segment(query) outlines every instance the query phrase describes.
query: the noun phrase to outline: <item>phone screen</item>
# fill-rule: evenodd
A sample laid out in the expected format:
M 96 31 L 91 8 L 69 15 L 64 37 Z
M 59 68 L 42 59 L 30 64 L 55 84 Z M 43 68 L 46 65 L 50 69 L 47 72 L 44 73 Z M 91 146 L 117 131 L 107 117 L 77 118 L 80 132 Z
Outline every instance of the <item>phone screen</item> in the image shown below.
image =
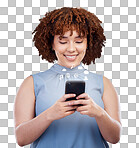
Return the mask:
M 76 100 L 76 97 L 85 92 L 85 81 L 66 81 L 65 90 L 65 94 L 72 94 L 70 93 L 75 94 L 76 94 L 76 96 L 71 98 L 69 98 L 65 101 Z

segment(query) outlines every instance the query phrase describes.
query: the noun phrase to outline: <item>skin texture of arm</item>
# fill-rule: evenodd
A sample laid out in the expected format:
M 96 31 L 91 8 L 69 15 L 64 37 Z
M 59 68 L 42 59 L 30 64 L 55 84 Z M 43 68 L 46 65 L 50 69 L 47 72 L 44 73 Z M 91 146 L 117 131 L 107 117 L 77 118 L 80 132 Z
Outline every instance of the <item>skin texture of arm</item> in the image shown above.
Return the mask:
M 110 81 L 110 80 L 105 77 L 103 77 L 104 89 L 103 97 L 102 97 L 104 104 L 104 110 L 101 108 L 99 108 L 101 115 L 97 117 L 96 115 L 96 120 L 102 135 L 104 138 L 106 140 L 111 143 L 115 144 L 116 143 L 120 140 L 120 138 L 122 131 L 121 117 L 120 110 L 120 106 L 118 96 L 115 90 L 115 89 Z
M 49 119 L 47 115 L 48 111 L 47 110 L 38 116 L 34 118 L 35 114 L 35 100 L 34 89 L 33 80 L 32 76 L 27 77 L 22 84 L 19 89 L 15 100 L 14 108 L 14 112 L 15 130 L 15 134 L 17 143 L 21 146 L 27 145 L 28 144 L 36 140 L 47 128 L 51 123 L 53 121 L 49 120 Z

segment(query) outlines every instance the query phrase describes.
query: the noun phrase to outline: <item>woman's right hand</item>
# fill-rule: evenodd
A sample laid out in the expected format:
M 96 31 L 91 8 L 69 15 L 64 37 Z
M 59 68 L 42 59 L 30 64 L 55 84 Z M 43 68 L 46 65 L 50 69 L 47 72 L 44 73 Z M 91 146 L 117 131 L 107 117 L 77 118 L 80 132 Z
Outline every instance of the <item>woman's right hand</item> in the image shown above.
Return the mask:
M 79 106 L 73 105 L 69 105 L 69 102 L 71 101 L 66 101 L 66 99 L 71 98 L 77 96 L 74 94 L 67 94 L 63 95 L 59 100 L 58 99 L 54 105 L 52 105 L 48 110 L 47 108 L 49 119 L 53 120 L 52 121 L 60 119 L 72 114 L 77 110 L 75 109 Z

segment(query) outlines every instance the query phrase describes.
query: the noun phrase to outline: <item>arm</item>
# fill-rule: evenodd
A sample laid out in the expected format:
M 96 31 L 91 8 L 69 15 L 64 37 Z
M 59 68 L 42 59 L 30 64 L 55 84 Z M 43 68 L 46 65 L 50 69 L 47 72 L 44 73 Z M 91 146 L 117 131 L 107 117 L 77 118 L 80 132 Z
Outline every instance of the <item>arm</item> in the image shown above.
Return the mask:
M 23 146 L 31 143 L 40 137 L 42 134 L 49 126 L 54 120 L 57 120 L 65 117 L 72 114 L 76 111 L 72 111 L 72 110 L 77 108 L 77 106 L 70 106 L 67 104 L 71 101 L 64 101 L 68 98 L 74 97 L 74 95 L 72 94 L 66 94 L 56 101 L 56 103 L 46 110 L 36 117 L 34 117 L 35 115 L 35 102 L 34 87 L 33 80 L 32 76 L 27 77 L 22 84 L 19 89 L 15 100 L 14 108 L 14 112 L 15 130 L 15 134 L 18 145 Z
M 78 100 L 72 101 L 71 105 L 83 104 L 84 105 L 79 107 L 78 106 L 77 111 L 84 115 L 87 115 L 91 117 L 95 117 L 97 123 L 99 127 L 101 133 L 105 140 L 106 140 L 111 143 L 115 144 L 116 143 L 120 140 L 120 137 L 122 129 L 120 115 L 120 107 L 118 97 L 116 92 L 113 86 L 109 80 L 107 78 L 103 77 L 104 87 L 104 91 L 102 99 L 104 104 L 104 109 L 103 109 L 98 105 L 94 102 L 93 98 L 92 98 L 86 93 L 84 93 L 75 98 L 79 99 Z M 85 98 L 84 100 L 80 100 L 80 98 Z
M 103 77 L 104 89 L 103 97 L 102 97 L 104 104 L 104 111 L 100 106 L 98 109 L 99 115 L 95 117 L 97 123 L 99 127 L 101 133 L 105 140 L 106 140 L 111 143 L 115 144 L 116 143 L 120 140 L 120 136 L 122 131 L 121 119 L 120 114 L 120 106 L 117 94 L 111 82 L 105 77 Z
M 14 110 L 15 131 L 15 134 L 17 142 L 20 146 L 23 146 L 31 143 L 41 136 L 40 135 L 48 128 L 48 127 L 51 123 L 52 122 L 48 116 L 48 110 L 45 111 L 38 116 L 34 118 L 35 112 L 35 100 L 34 89 L 33 80 L 32 76 L 28 76 L 30 77 L 26 78 L 20 87 L 18 91 L 17 95 L 15 99 Z

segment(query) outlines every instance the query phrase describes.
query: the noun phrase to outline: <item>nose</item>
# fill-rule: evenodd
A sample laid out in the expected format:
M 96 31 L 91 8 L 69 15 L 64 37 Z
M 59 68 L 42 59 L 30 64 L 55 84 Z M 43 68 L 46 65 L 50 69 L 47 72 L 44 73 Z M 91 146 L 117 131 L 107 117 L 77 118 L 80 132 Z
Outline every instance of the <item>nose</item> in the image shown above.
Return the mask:
M 72 52 L 76 51 L 76 48 L 73 42 L 72 41 L 69 45 L 69 48 L 68 46 L 67 51 Z

